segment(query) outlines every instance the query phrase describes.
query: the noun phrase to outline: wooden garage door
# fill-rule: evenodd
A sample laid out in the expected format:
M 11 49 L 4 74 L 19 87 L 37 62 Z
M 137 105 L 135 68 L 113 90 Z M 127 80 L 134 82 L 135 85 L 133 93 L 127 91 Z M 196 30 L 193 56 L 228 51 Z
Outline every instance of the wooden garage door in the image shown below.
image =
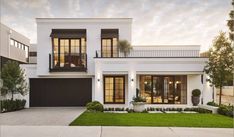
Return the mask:
M 87 103 L 91 101 L 92 93 L 92 79 L 90 78 L 78 78 L 80 79 L 72 78 L 65 78 L 61 79 L 55 78 L 33 78 L 35 79 L 30 79 L 30 107 L 46 107 L 67 106 L 85 106 L 86 104 Z

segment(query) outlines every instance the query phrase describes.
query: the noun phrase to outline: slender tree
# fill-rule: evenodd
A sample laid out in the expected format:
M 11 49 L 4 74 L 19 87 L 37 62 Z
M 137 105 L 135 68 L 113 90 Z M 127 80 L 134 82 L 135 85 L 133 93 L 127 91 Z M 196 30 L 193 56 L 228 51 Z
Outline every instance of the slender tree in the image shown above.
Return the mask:
M 118 43 L 118 48 L 120 52 L 124 53 L 125 58 L 128 54 L 129 54 L 132 49 L 132 47 L 130 43 L 126 40 L 120 40 Z
M 229 14 L 230 19 L 228 20 L 227 24 L 229 28 L 230 32 L 229 33 L 229 37 L 231 41 L 234 41 L 234 10 L 231 10 Z M 232 5 L 234 8 L 234 0 L 232 0 Z
M 220 34 L 216 37 L 215 37 L 213 41 L 213 45 L 210 49 L 208 53 L 209 60 L 206 65 L 204 69 L 205 73 L 210 77 L 206 80 L 208 81 L 217 88 L 219 88 L 220 92 L 219 99 L 219 105 L 221 105 L 221 101 L 222 89 L 225 83 L 229 80 L 230 80 L 230 75 L 232 75 L 233 65 L 233 50 L 229 41 L 224 32 L 220 32 Z
M 20 93 L 21 95 L 25 95 L 27 92 L 28 91 L 27 84 L 24 78 L 24 72 L 19 66 L 19 64 L 13 61 L 8 61 L 3 67 L 1 75 L 3 82 L 3 86 L 1 90 L 1 94 L 4 95 L 11 94 L 11 98 L 13 101 L 14 97 L 14 94 L 16 94 Z

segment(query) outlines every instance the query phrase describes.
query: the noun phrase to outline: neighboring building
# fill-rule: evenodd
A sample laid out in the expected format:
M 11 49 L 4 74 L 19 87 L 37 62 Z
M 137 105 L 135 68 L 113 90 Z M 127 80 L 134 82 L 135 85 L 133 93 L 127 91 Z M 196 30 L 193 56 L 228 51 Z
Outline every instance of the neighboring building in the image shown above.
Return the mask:
M 178 106 L 182 107 L 191 106 L 191 91 L 194 89 L 199 89 L 203 92 L 201 96 L 203 104 L 212 100 L 212 91 L 205 79 L 206 77 L 203 73 L 203 68 L 207 59 L 199 56 L 200 46 L 196 45 L 172 45 L 150 46 L 134 46 L 130 54 L 124 57 L 123 54 L 118 52 L 117 42 L 120 40 L 128 40 L 131 44 L 132 34 L 132 19 L 128 18 L 37 18 L 37 35 L 38 39 L 37 48 L 37 64 L 22 65 L 29 79 L 30 91 L 28 98 L 29 102 L 28 106 L 83 106 L 88 102 L 95 100 L 99 101 L 106 106 L 117 107 L 129 107 L 133 97 L 136 95 L 136 89 L 139 89 L 140 95 L 146 98 L 148 106 L 156 105 L 165 107 L 168 106 Z
M 19 63 L 28 63 L 28 53 L 29 49 L 30 41 L 28 38 L 17 32 L 8 27 L 1 23 L 0 24 L 0 71 L 6 62 L 10 60 L 12 61 L 16 61 Z
M 29 63 L 32 64 L 36 64 L 37 62 L 37 45 L 36 44 L 32 44 L 30 45 L 29 54 Z

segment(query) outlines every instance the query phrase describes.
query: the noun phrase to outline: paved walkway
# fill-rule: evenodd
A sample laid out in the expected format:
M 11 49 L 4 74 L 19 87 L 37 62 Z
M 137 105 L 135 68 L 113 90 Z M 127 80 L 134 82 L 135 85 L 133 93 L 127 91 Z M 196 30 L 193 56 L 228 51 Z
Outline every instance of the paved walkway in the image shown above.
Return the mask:
M 85 111 L 85 108 L 79 107 L 63 107 L 65 108 L 59 107 L 50 107 L 48 108 L 32 108 L 24 109 L 19 111 L 4 113 L 0 113 L 0 125 L 33 125 L 31 126 L 38 125 L 42 125 L 46 126 L 47 125 L 51 125 L 55 126 L 57 125 L 64 126 L 68 125 L 78 116 Z
M 171 127 L 173 128 L 167 127 L 113 127 L 108 127 L 92 126 L 86 127 L 88 126 L 75 126 L 71 127 L 67 126 L 2 126 L 0 132 L 0 137 L 233 137 L 233 129 L 211 128 L 177 128 Z

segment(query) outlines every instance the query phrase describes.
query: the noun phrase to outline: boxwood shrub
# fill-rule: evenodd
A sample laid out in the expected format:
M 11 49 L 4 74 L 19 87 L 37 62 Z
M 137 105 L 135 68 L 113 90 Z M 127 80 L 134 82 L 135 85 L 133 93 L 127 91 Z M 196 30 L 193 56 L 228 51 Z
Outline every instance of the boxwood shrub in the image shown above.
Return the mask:
M 86 107 L 88 111 L 101 112 L 103 112 L 104 108 L 102 104 L 101 103 L 97 101 L 95 101 L 87 103 Z
M 232 106 L 221 105 L 218 109 L 218 113 L 222 115 L 227 115 L 225 116 L 233 117 L 234 113 L 233 115 L 234 111 L 234 107 Z
M 2 100 L 1 103 L 1 112 L 8 112 L 13 111 L 20 110 L 24 108 L 26 103 L 26 100 L 23 99 L 23 100 L 18 99 L 14 100 L 9 99 L 5 100 Z

